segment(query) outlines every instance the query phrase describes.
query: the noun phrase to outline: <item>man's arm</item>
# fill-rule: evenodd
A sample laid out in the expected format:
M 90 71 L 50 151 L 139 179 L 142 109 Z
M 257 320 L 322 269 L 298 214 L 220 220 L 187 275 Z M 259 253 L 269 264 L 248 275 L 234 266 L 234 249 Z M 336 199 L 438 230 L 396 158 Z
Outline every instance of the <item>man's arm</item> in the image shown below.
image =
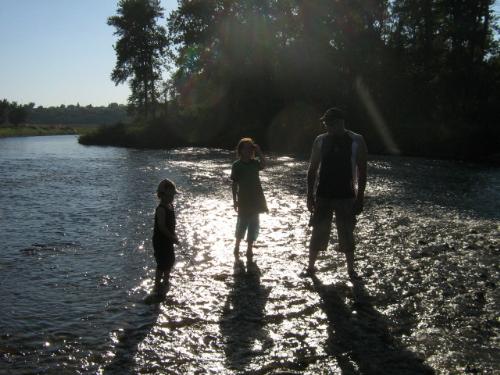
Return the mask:
M 307 173 L 307 206 L 309 211 L 312 212 L 314 211 L 315 202 L 314 193 L 314 187 L 317 175 L 317 173 L 320 163 L 320 154 L 319 139 L 317 138 L 313 144 L 309 166 Z
M 363 208 L 364 194 L 366 186 L 367 180 L 367 147 L 363 137 L 360 136 L 358 152 L 357 161 L 358 185 L 356 196 L 355 205 L 355 214 L 358 214 L 362 212 Z
M 314 211 L 315 202 L 314 193 L 314 186 L 316 178 L 318 167 L 319 169 L 319 163 L 315 163 L 311 162 L 308 169 L 307 176 L 307 206 L 309 211 L 312 212 Z

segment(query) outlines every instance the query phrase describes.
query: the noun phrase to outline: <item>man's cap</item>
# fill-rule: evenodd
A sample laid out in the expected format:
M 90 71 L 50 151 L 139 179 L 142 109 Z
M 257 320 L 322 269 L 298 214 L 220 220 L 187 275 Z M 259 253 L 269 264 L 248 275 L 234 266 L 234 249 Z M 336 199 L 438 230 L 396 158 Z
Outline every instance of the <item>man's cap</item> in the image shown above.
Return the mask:
M 168 179 L 163 179 L 158 186 L 157 191 L 159 193 L 163 193 L 172 192 L 175 194 L 181 193 L 176 189 L 175 183 Z
M 323 116 L 319 119 L 327 124 L 332 122 L 331 121 L 340 119 L 344 120 L 345 118 L 344 112 L 340 109 L 336 107 L 332 107 L 332 108 L 327 109 Z

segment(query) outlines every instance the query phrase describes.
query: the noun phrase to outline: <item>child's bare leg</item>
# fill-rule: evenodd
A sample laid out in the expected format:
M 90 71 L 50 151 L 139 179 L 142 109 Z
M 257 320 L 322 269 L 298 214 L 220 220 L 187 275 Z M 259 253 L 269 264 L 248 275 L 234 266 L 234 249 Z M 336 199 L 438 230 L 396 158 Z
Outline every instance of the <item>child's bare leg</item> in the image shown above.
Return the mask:
M 241 238 L 236 238 L 235 246 L 234 249 L 234 253 L 235 257 L 238 257 L 239 255 L 239 250 L 240 246 Z
M 163 273 L 163 279 L 160 285 L 160 294 L 165 295 L 168 289 L 169 285 L 170 270 L 164 270 Z
M 254 243 L 258 236 L 259 228 L 259 216 L 260 215 L 256 214 L 251 217 L 250 217 L 248 226 L 247 243 L 247 249 L 246 256 L 250 259 L 253 255 L 253 247 Z
M 161 286 L 161 281 L 163 273 L 163 270 L 162 270 L 157 267 L 156 269 L 155 276 L 154 292 L 155 294 L 159 294 Z

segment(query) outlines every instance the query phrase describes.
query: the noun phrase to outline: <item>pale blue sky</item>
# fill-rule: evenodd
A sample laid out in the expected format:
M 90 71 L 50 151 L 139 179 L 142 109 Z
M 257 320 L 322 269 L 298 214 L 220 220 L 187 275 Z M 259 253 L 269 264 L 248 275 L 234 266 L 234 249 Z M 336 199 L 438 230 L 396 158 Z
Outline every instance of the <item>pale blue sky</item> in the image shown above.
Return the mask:
M 108 17 L 116 14 L 117 0 L 0 0 L 0 98 L 24 104 L 33 102 L 37 105 L 50 106 L 63 104 L 98 105 L 106 105 L 112 102 L 126 103 L 129 92 L 128 84 L 117 86 L 109 79 L 117 58 L 112 47 L 117 39 L 113 35 L 114 29 L 106 24 Z M 177 6 L 177 0 L 161 0 L 166 15 Z
M 116 86 L 109 78 L 116 61 L 115 51 L 112 47 L 116 40 L 113 27 L 107 25 L 107 18 L 115 14 L 118 0 L 0 0 L 0 98 L 24 104 L 34 101 L 36 105 L 50 106 L 63 104 L 98 105 L 106 105 L 112 102 L 126 103 L 129 92 L 128 84 Z M 166 15 L 178 5 L 176 0 L 161 0 Z

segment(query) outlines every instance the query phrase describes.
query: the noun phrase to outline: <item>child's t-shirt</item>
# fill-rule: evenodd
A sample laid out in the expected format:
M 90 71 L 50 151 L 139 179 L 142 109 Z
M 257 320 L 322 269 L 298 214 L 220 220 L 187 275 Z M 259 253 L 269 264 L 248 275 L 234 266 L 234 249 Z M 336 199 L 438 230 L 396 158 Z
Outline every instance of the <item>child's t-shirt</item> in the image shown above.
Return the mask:
M 260 166 L 259 160 L 251 159 L 250 161 L 246 162 L 238 160 L 233 163 L 231 173 L 231 179 L 238 184 L 238 200 L 239 204 L 238 213 L 240 215 L 251 215 L 268 211 L 259 176 Z
M 153 235 L 153 245 L 155 252 L 162 251 L 173 251 L 173 244 L 172 240 L 163 234 L 159 227 L 158 220 L 157 216 L 159 215 L 155 211 L 155 217 Z M 174 208 L 172 206 L 168 207 L 160 204 L 156 209 L 157 211 L 161 209 L 165 211 L 166 226 L 170 233 L 175 234 L 176 221 Z

